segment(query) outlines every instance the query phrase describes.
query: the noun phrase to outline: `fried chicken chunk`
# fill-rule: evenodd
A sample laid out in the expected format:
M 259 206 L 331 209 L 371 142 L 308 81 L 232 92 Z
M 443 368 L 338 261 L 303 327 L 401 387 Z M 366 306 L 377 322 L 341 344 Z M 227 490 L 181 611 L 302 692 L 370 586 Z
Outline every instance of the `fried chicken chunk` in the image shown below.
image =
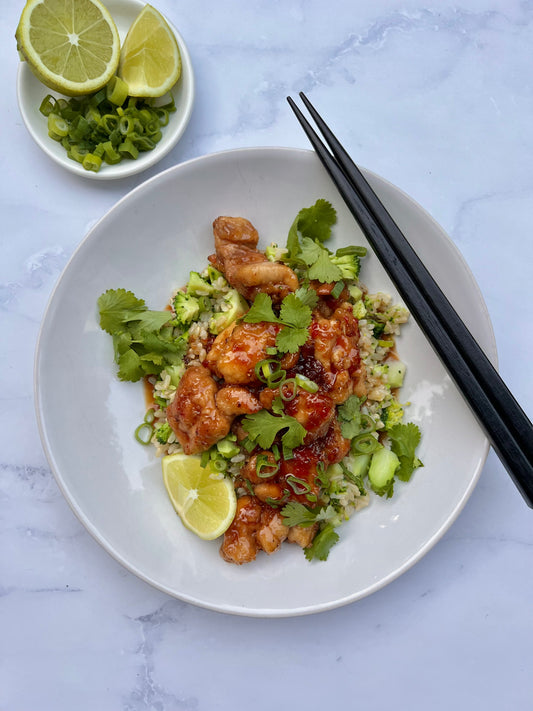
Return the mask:
M 229 283 L 235 288 L 248 300 L 253 300 L 259 292 L 268 293 L 274 301 L 281 301 L 287 294 L 296 290 L 299 286 L 296 274 L 286 265 L 268 260 L 264 254 L 257 250 L 258 232 L 246 218 L 221 216 L 213 222 L 216 255 L 210 259 L 225 275 Z
M 255 371 L 256 364 L 268 357 L 266 349 L 275 345 L 276 337 L 280 327 L 276 324 L 264 323 L 240 323 L 234 322 L 216 337 L 211 348 L 208 353 L 204 362 L 214 375 L 225 380 L 229 384 L 259 384 Z
M 252 393 L 244 388 L 229 386 L 220 389 L 206 368 L 200 365 L 194 365 L 186 370 L 179 384 L 174 397 L 167 410 L 167 419 L 183 449 L 186 454 L 196 454 L 206 450 L 229 433 L 234 417 L 243 414 L 249 414 L 259 411 L 262 406 Z

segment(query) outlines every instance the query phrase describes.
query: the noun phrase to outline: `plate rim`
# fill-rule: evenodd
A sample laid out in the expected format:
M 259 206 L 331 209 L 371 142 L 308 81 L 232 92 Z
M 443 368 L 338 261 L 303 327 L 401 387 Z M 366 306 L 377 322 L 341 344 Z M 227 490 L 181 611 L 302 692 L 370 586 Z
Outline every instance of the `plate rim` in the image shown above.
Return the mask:
M 353 594 L 327 602 L 287 609 L 273 608 L 254 609 L 241 605 L 217 604 L 199 599 L 193 595 L 173 590 L 150 577 L 120 555 L 108 539 L 93 525 L 70 495 L 56 464 L 47 436 L 43 418 L 39 380 L 39 369 L 43 337 L 58 291 L 72 264 L 83 250 L 103 221 L 126 200 L 130 200 L 139 191 L 145 190 L 148 184 L 162 180 L 171 173 L 186 169 L 190 165 L 222 159 L 228 154 L 260 152 L 264 153 L 289 152 L 304 155 L 314 154 L 313 150 L 283 146 L 257 146 L 253 147 L 232 148 L 201 155 L 170 167 L 148 178 L 122 196 L 94 223 L 74 249 L 52 289 L 42 316 L 34 350 L 33 381 L 34 405 L 39 434 L 44 453 L 58 487 L 74 514 L 83 526 L 111 557 L 131 573 L 156 589 L 170 596 L 199 607 L 224 614 L 262 618 L 282 618 L 316 614 L 354 603 L 382 589 L 405 573 L 428 553 L 456 521 L 478 483 L 490 449 L 488 438 L 483 433 L 483 445 L 478 462 L 462 497 L 457 503 L 454 509 L 442 524 L 424 544 L 403 563 L 380 580 Z M 360 166 L 366 176 L 374 176 L 388 185 L 432 221 L 445 238 L 447 245 L 459 260 L 477 294 L 487 328 L 486 338 L 490 344 L 487 355 L 496 368 L 498 359 L 494 329 L 484 297 L 471 269 L 457 246 L 444 229 L 422 206 L 407 193 L 379 174 Z

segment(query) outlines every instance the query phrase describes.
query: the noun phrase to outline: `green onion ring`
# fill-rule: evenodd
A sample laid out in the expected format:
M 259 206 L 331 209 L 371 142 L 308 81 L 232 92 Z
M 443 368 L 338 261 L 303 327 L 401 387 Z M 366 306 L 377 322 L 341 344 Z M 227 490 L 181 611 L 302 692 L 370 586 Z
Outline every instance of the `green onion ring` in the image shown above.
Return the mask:
M 290 378 L 283 380 L 279 386 L 279 391 L 281 398 L 284 402 L 289 402 L 295 399 L 297 394 L 298 386 L 297 382 L 295 378 Z M 286 395 L 284 391 L 285 386 L 289 386 L 289 393 Z
M 146 422 L 142 422 L 136 429 L 134 433 L 135 439 L 141 444 L 145 446 L 150 444 L 150 441 L 154 432 L 154 427 L 150 424 Z
M 374 452 L 381 446 L 378 440 L 370 433 L 364 433 L 359 435 L 352 440 L 352 446 L 358 453 L 365 454 L 369 454 Z

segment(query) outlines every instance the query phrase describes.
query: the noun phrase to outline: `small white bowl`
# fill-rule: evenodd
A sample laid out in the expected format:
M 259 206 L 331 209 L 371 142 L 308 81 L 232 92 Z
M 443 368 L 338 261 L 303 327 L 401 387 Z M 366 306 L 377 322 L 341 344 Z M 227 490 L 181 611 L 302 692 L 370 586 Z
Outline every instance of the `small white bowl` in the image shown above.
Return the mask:
M 181 55 L 182 73 L 172 92 L 176 105 L 176 112 L 171 114 L 169 124 L 162 129 L 163 137 L 153 150 L 141 153 L 136 160 L 125 160 L 115 165 L 103 164 L 99 172 L 88 171 L 79 163 L 69 158 L 63 146 L 48 136 L 47 120 L 39 111 L 40 104 L 46 95 L 52 92 L 34 76 L 26 62 L 21 62 L 18 70 L 17 81 L 17 95 L 20 112 L 30 134 L 40 148 L 53 160 L 67 170 L 89 179 L 106 180 L 122 178 L 144 171 L 162 159 L 175 146 L 187 127 L 192 111 L 195 92 L 194 78 L 191 60 L 183 38 L 169 20 L 165 18 L 176 36 Z M 134 20 L 145 5 L 142 0 L 106 0 L 106 5 L 116 24 L 122 42 Z

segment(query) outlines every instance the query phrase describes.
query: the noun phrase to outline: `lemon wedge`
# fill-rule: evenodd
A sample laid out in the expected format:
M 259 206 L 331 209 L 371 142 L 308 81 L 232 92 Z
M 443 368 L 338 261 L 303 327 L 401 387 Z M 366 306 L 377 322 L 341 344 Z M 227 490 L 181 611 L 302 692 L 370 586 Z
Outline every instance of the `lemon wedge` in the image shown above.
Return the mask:
M 186 527 L 204 540 L 212 540 L 223 534 L 228 528 L 233 520 L 236 510 L 236 496 L 233 482 L 227 478 L 219 478 L 208 465 L 206 468 L 202 467 L 200 457 L 178 453 L 163 457 L 162 462 L 163 480 L 172 504 Z
M 22 12 L 16 33 L 18 49 L 38 79 L 49 88 L 69 96 L 77 96 L 95 92 L 107 84 L 117 69 L 120 57 L 120 40 L 116 26 L 109 12 L 99 0 L 28 0 Z
M 131 26 L 124 41 L 121 53 L 118 74 L 128 85 L 130 95 L 138 97 L 160 97 L 170 90 L 178 80 L 181 74 L 181 56 L 175 35 L 163 16 L 151 5 L 146 5 L 139 14 Z

